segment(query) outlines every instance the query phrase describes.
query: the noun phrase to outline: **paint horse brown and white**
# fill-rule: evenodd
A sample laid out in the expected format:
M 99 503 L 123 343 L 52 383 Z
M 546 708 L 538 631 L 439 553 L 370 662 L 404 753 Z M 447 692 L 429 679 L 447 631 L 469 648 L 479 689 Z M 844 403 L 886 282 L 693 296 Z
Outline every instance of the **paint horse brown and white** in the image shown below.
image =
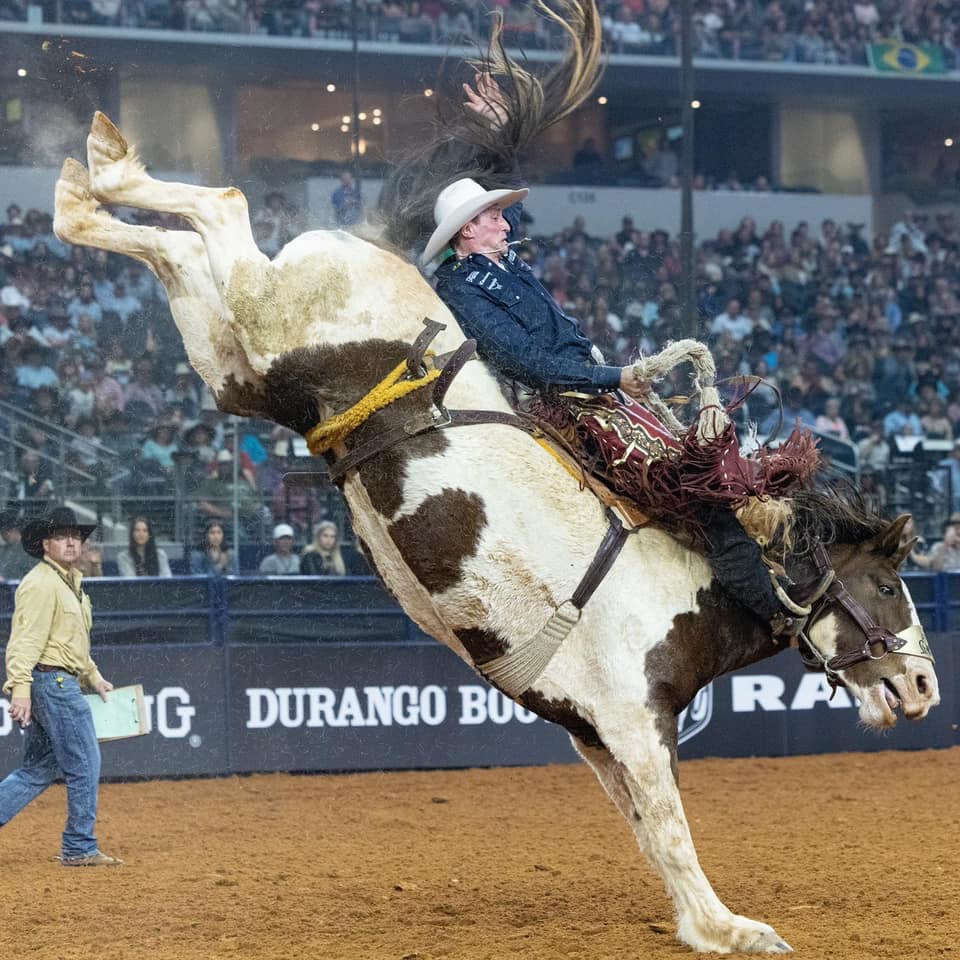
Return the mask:
M 319 422 L 352 406 L 404 359 L 426 316 L 446 324 L 434 347 L 440 354 L 463 342 L 457 323 L 412 265 L 377 246 L 343 232 L 311 232 L 296 238 L 270 262 L 253 242 L 245 199 L 239 191 L 157 182 L 148 175 L 111 121 L 97 113 L 88 140 L 88 170 L 67 159 L 56 189 L 56 232 L 63 240 L 126 254 L 146 263 L 162 281 L 192 364 L 209 386 L 223 411 L 272 419 L 304 434 Z M 677 715 L 712 677 L 778 652 L 765 626 L 718 593 L 704 559 L 652 526 L 633 535 L 558 652 L 521 700 L 526 707 L 565 726 L 663 879 L 676 905 L 678 938 L 698 951 L 786 951 L 790 948 L 770 926 L 733 913 L 717 897 L 697 861 L 675 777 Z M 509 426 L 491 424 L 422 433 L 348 474 L 343 487 L 356 530 L 383 579 L 415 622 L 478 669 L 534 636 L 580 581 L 607 529 L 604 510 L 531 436 Z M 918 622 L 907 590 L 899 576 L 901 521 L 889 524 L 833 509 L 828 558 L 846 586 L 882 627 L 896 633 Z M 910 717 L 922 717 L 940 699 L 932 663 L 923 657 L 893 654 L 841 670 L 840 678 L 860 702 L 860 718 L 872 728 L 894 725 L 897 704 Z M 454 379 L 446 399 L 452 407 L 510 411 L 492 374 L 483 362 L 471 362 Z M 865 636 L 842 608 L 825 607 L 809 634 L 825 658 L 862 648 Z M 429 392 L 421 389 L 376 412 L 345 442 L 348 449 L 428 408 Z M 180 214 L 194 231 L 173 231 L 124 224 L 99 207 L 99 202 Z M 817 518 L 826 501 L 798 506 L 794 532 L 800 540 L 824 534 Z M 787 560 L 798 581 L 812 574 L 810 560 Z

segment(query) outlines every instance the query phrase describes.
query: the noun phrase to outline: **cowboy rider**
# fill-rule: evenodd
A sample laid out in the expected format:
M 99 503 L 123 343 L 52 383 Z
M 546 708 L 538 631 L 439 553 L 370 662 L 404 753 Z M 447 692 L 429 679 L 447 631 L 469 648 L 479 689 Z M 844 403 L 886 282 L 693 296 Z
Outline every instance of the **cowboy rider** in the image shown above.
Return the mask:
M 487 190 L 473 179 L 460 179 L 441 190 L 434 208 L 435 229 L 420 260 L 426 265 L 447 251 L 435 274 L 437 293 L 454 314 L 466 336 L 476 340 L 478 354 L 504 375 L 540 392 L 552 389 L 595 394 L 620 391 L 641 402 L 652 387 L 631 366 L 619 367 L 605 364 L 600 353 L 581 332 L 575 320 L 565 314 L 528 265 L 511 249 L 513 236 L 518 238 L 522 201 L 529 192 L 527 188 Z M 760 550 L 729 509 L 710 507 L 700 511 L 713 573 L 728 593 L 770 624 L 775 636 L 793 636 L 801 630 L 806 620 L 785 609 L 778 599 Z M 503 100 L 490 74 L 479 74 L 476 91 L 464 83 L 469 105 L 493 122 L 500 121 Z

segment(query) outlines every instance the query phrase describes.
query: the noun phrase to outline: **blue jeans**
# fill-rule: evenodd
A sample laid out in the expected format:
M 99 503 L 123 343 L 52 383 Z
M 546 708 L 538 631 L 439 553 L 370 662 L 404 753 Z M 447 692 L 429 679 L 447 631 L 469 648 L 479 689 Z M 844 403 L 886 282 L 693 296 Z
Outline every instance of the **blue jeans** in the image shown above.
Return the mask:
M 88 856 L 98 851 L 97 842 L 93 832 L 97 813 L 101 756 L 89 705 L 84 698 L 77 679 L 65 672 L 42 672 L 34 670 L 33 675 L 30 724 L 26 729 L 23 765 L 0 782 L 0 827 L 9 821 L 60 776 L 66 781 L 68 812 L 66 826 L 62 836 L 62 857 L 67 858 Z

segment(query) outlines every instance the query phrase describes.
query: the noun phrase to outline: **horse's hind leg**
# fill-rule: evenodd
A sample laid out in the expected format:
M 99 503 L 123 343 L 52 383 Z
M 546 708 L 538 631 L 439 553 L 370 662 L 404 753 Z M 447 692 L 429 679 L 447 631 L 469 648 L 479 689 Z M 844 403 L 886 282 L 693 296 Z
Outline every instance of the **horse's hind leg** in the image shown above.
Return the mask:
M 644 854 L 661 875 L 677 910 L 677 937 L 696 950 L 703 952 L 789 952 L 790 948 L 770 926 L 732 913 L 717 897 L 699 864 L 672 769 L 670 752 L 658 742 L 652 749 L 638 751 L 635 741 L 619 754 L 629 759 L 623 763 L 610 748 L 589 746 L 573 738 L 574 745 L 595 772 L 612 801 L 630 825 Z M 648 716 L 645 723 L 629 724 L 635 740 L 638 731 L 653 727 Z
M 218 398 L 222 397 L 226 379 L 230 378 L 252 390 L 259 380 L 250 368 L 242 349 L 234 336 L 208 265 L 203 242 L 198 234 L 187 231 L 172 231 L 128 224 L 114 218 L 101 207 L 90 191 L 87 170 L 78 162 L 69 158 L 64 163 L 56 186 L 54 232 L 65 242 L 93 247 L 129 256 L 145 264 L 162 281 L 191 363 Z
M 216 189 L 179 183 L 157 181 L 150 176 L 114 124 L 99 110 L 94 116 L 87 142 L 87 151 L 91 191 L 101 202 L 181 215 L 187 219 L 203 239 L 214 279 L 222 297 L 227 289 L 237 260 L 265 265 L 270 261 L 258 249 L 253 239 L 246 200 L 241 191 L 235 188 Z

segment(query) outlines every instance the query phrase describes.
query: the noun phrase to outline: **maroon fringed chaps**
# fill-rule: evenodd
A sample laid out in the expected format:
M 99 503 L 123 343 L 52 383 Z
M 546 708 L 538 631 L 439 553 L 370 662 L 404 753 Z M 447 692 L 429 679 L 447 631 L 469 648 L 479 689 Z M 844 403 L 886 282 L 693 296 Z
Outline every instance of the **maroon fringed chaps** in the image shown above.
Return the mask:
M 702 443 L 695 422 L 681 439 L 676 438 L 656 416 L 638 402 L 605 395 L 597 397 L 548 396 L 538 398 L 531 411 L 563 435 L 575 436 L 592 471 L 611 485 L 616 492 L 634 501 L 640 508 L 663 522 L 692 523 L 698 508 L 707 503 L 733 509 L 748 497 L 783 497 L 812 477 L 820 461 L 813 433 L 798 424 L 784 444 L 777 450 L 762 448 L 755 455 L 743 456 L 732 422 L 717 439 Z

